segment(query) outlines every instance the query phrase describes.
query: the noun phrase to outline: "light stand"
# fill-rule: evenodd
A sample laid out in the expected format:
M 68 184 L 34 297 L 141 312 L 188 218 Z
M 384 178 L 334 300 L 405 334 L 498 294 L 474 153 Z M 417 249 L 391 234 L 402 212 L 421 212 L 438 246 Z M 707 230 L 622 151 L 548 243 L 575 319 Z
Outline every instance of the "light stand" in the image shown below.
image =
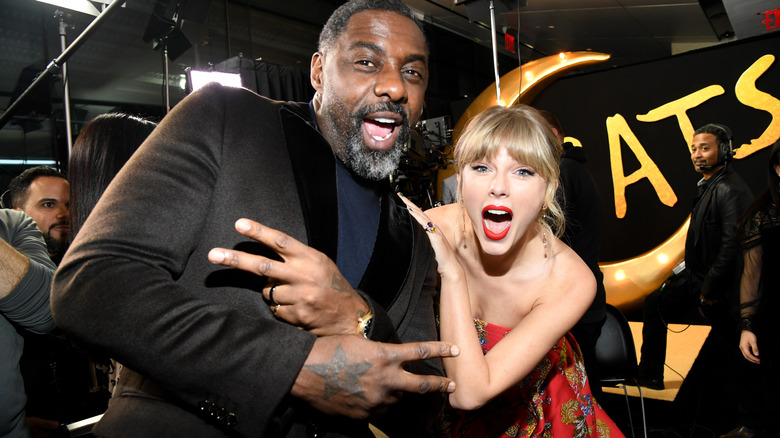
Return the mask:
M 63 62 L 61 68 L 61 72 L 63 87 L 63 101 L 65 121 L 67 145 L 67 153 L 68 159 L 70 158 L 72 149 L 72 132 L 70 106 L 68 77 L 67 68 L 67 62 Z M 59 32 L 61 48 L 61 52 L 65 52 L 67 46 L 66 41 L 66 34 L 67 24 L 64 19 L 64 12 L 59 10 L 55 11 L 55 15 L 59 20 Z
M 153 49 L 161 51 L 163 64 L 163 97 L 166 114 L 170 111 L 169 68 L 169 60 L 173 61 L 190 48 L 192 44 L 180 29 L 184 19 L 203 23 L 207 19 L 209 0 L 157 0 L 143 36 L 143 42 L 153 42 Z
M 164 87 L 164 99 L 166 114 L 170 111 L 170 100 L 169 77 L 168 49 L 167 40 L 163 40 L 163 46 L 162 55 L 164 67 L 164 81 L 163 79 Z
M 169 77 L 168 47 L 167 40 L 167 34 L 159 42 L 161 49 L 162 60 L 163 66 L 163 102 L 166 114 L 171 111 L 170 102 Z
M 175 12 L 172 18 L 168 19 L 161 17 L 155 12 L 152 16 L 149 26 L 144 37 L 145 41 L 153 40 L 153 49 L 160 50 L 162 58 L 163 82 L 162 80 L 163 92 L 163 103 L 167 115 L 170 110 L 169 69 L 169 60 L 173 60 L 177 58 L 192 46 L 181 30 L 179 18 Z
M 496 36 L 495 11 L 493 0 L 490 0 L 489 4 L 490 18 L 491 29 L 492 43 L 492 49 L 494 65 L 494 69 L 496 89 L 496 103 L 501 106 L 500 81 L 500 76 L 499 72 L 497 47 Z
M 2 128 L 11 118 L 21 102 L 39 86 L 51 77 L 57 70 L 61 69 L 64 64 L 106 19 L 117 9 L 124 3 L 124 0 L 114 0 L 107 8 L 103 10 L 77 38 L 55 59 L 50 62 L 43 72 L 41 72 L 25 91 L 12 103 L 0 117 L 0 128 Z

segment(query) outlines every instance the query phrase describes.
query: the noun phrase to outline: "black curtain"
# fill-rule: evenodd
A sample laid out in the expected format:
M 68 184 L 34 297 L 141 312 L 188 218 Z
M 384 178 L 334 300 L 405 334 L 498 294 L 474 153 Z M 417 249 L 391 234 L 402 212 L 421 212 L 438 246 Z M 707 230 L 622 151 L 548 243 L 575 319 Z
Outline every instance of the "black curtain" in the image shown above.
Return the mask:
M 262 61 L 248 59 L 237 55 L 213 66 L 215 71 L 234 73 L 239 73 L 244 87 L 261 95 L 275 100 L 308 102 L 314 96 L 314 91 L 310 84 L 308 71 L 294 67 L 275 64 Z

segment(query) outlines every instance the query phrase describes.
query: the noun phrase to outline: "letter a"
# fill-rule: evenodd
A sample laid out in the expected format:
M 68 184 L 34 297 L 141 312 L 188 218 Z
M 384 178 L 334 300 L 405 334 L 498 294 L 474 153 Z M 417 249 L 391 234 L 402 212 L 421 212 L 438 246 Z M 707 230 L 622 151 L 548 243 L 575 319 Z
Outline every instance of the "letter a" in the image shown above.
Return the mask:
M 670 207 L 675 205 L 677 198 L 673 190 L 656 165 L 646 152 L 644 148 L 631 130 L 623 116 L 618 113 L 612 117 L 608 117 L 606 123 L 608 133 L 610 157 L 614 191 L 615 209 L 617 218 L 624 218 L 627 208 L 624 188 L 646 177 L 650 181 L 662 203 Z M 640 168 L 629 175 L 624 175 L 620 138 L 623 138 L 640 163 Z

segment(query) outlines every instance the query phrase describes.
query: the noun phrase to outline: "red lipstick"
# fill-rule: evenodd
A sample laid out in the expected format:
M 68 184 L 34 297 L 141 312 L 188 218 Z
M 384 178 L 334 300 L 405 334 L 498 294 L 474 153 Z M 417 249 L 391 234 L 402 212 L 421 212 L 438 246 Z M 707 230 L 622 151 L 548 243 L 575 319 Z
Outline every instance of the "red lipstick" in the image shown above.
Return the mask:
M 484 232 L 487 238 L 493 240 L 500 240 L 506 237 L 511 227 L 511 222 L 513 215 L 512 211 L 509 207 L 501 206 L 489 205 L 483 208 L 482 213 L 483 219 L 482 223 Z

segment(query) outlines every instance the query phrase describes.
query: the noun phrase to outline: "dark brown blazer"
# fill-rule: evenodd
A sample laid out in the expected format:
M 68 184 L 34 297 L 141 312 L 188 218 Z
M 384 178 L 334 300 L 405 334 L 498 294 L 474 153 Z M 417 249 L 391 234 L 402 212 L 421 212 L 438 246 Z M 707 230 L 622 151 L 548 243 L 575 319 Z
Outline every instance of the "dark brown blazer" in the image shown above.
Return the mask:
M 280 230 L 336 259 L 337 238 L 336 161 L 328 144 L 314 127 L 307 104 L 273 102 L 246 90 L 210 85 L 184 99 L 163 121 L 121 171 L 86 222 L 63 261 L 55 279 L 52 302 L 56 324 L 90 346 L 104 350 L 128 368 L 121 376 L 118 391 L 96 430 L 98 436 L 305 436 L 313 433 L 334 432 L 333 436 L 365 436 L 366 424 L 318 415 L 288 394 L 316 336 L 274 319 L 260 292 L 265 282 L 261 277 L 208 263 L 207 254 L 212 247 L 231 247 L 258 253 L 268 250 L 235 232 L 234 222 L 243 216 Z M 387 342 L 436 340 L 434 316 L 435 258 L 425 233 L 411 218 L 402 202 L 389 190 L 382 198 L 380 228 L 369 265 L 359 288 L 377 314 L 370 338 Z M 428 419 L 418 402 L 435 408 L 436 401 L 405 396 L 399 409 L 416 414 L 402 420 L 392 416 L 370 420 L 391 431 L 415 419 Z M 442 375 L 440 360 L 412 365 L 414 372 Z M 402 435 L 422 433 L 419 425 L 412 424 Z

